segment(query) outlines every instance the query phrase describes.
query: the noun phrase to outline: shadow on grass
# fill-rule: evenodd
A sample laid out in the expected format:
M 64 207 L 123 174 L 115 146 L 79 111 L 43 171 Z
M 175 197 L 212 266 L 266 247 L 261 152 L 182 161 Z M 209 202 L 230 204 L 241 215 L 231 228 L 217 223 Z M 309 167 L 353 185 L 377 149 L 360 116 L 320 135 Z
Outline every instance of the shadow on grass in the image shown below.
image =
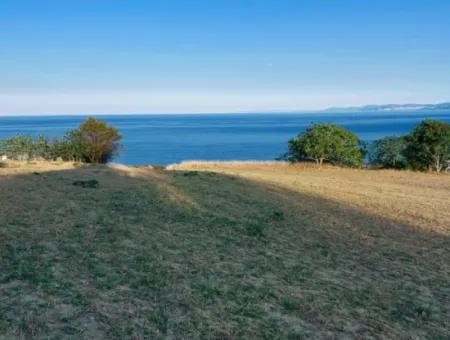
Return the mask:
M 449 336 L 450 262 L 450 239 L 446 236 L 432 233 L 325 199 L 231 176 L 200 172 L 146 170 L 133 177 L 117 170 L 99 167 L 0 177 L 0 334 L 4 337 L 81 337 L 106 338 L 117 337 L 234 338 L 359 337 L 420 338 Z M 97 180 L 95 186 L 73 185 Z

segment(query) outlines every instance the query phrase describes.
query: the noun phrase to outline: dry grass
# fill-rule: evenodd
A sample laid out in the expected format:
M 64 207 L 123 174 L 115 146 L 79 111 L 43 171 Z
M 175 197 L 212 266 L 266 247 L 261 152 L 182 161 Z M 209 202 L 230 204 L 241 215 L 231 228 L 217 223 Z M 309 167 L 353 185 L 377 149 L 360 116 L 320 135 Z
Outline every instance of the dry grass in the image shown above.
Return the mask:
M 20 174 L 24 174 L 32 172 L 44 172 L 66 170 L 75 169 L 73 168 L 81 167 L 81 164 L 70 162 L 57 161 L 53 162 L 45 161 L 33 161 L 25 162 L 19 161 L 9 160 L 7 161 L 3 161 L 4 166 L 2 172 L 0 172 L 0 176 L 8 176 Z
M 72 164 L 28 164 L 0 170 L 0 338 L 219 338 L 223 339 L 246 338 L 450 338 L 450 245 L 447 201 L 450 177 L 406 172 L 353 170 L 332 168 L 315 169 L 310 166 L 291 166 L 286 164 L 190 163 L 171 167 L 179 170 L 163 171 L 146 168 L 112 167 L 76 167 Z M 74 181 L 92 181 L 100 183 L 96 188 L 73 186 Z
M 411 224 L 423 229 L 432 230 L 446 235 L 450 235 L 450 174 L 444 174 L 439 175 L 433 174 L 407 171 L 354 169 L 325 166 L 319 168 L 314 164 L 309 163 L 301 164 L 292 164 L 281 162 L 274 162 L 267 164 L 256 162 L 184 162 L 177 165 L 172 165 L 169 169 L 178 170 L 212 171 L 220 173 L 235 175 L 265 183 L 278 185 L 294 191 L 305 193 L 346 204 L 355 208 L 390 219 Z

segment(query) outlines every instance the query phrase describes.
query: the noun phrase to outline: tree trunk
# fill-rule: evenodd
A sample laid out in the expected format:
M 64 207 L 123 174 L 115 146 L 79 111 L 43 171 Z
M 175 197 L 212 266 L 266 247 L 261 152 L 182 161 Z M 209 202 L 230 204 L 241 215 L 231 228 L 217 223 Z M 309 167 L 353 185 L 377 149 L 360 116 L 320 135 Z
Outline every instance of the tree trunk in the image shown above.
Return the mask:
M 436 163 L 436 169 L 437 173 L 441 173 L 440 172 L 442 169 L 442 165 L 438 160 Z
M 440 173 L 441 170 L 443 165 L 441 164 L 440 159 L 439 157 L 435 157 L 435 166 L 434 164 L 437 173 Z

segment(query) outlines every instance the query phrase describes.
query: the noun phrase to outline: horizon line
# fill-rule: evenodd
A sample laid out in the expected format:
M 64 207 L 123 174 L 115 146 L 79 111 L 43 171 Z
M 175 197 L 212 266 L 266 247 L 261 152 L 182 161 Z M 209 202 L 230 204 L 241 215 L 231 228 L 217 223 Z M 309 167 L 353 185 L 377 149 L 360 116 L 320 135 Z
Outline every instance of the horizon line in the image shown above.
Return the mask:
M 227 111 L 203 112 L 120 112 L 95 112 L 73 113 L 65 113 L 61 112 L 57 113 L 14 113 L 8 114 L 0 113 L 0 118 L 5 117 L 33 117 L 40 116 L 44 117 L 57 116 L 112 116 L 127 115 L 131 116 L 146 115 L 221 115 L 244 114 L 301 114 L 324 113 L 333 113 L 332 110 L 336 110 L 336 113 L 343 113 L 337 111 L 364 109 L 369 107 L 398 106 L 428 106 L 450 104 L 450 100 L 448 101 L 441 101 L 433 103 L 413 103 L 409 102 L 405 103 L 369 104 L 353 106 L 328 106 L 324 108 L 316 109 L 281 109 L 259 110 Z M 406 113 L 409 112 L 414 112 L 414 110 L 399 110 L 398 112 Z M 360 113 L 373 113 L 373 111 L 366 111 Z M 395 110 L 390 111 L 383 111 L 386 112 L 395 112 Z

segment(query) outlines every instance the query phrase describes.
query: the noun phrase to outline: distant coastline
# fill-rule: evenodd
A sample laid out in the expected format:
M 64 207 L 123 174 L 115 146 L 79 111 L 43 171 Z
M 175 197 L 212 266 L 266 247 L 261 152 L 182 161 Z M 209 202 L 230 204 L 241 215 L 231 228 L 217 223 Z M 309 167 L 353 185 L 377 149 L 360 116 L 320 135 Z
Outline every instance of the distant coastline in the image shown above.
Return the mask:
M 402 112 L 425 111 L 435 111 L 450 110 L 450 102 L 443 102 L 445 103 L 431 104 L 394 104 L 376 105 L 372 105 L 349 107 L 334 107 L 328 108 L 322 111 L 323 112 L 343 113 L 366 112 Z
M 48 113 L 18 114 L 5 114 L 0 113 L 0 118 L 11 118 L 28 117 L 32 118 L 41 117 L 72 117 L 101 116 L 189 116 L 224 115 L 228 116 L 233 115 L 245 115 L 249 114 L 253 115 L 274 114 L 316 114 L 339 113 L 347 113 L 351 114 L 358 113 L 399 113 L 397 114 L 412 112 L 430 112 L 434 111 L 441 112 L 450 112 L 450 102 L 445 102 L 434 104 L 417 104 L 413 103 L 401 104 L 387 104 L 375 105 L 375 104 L 359 106 L 339 107 L 331 107 L 323 109 L 283 109 L 257 110 L 221 112 L 170 112 L 154 113 L 120 112 L 100 113 L 96 112 L 76 113 Z

